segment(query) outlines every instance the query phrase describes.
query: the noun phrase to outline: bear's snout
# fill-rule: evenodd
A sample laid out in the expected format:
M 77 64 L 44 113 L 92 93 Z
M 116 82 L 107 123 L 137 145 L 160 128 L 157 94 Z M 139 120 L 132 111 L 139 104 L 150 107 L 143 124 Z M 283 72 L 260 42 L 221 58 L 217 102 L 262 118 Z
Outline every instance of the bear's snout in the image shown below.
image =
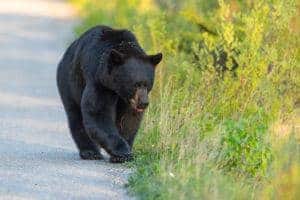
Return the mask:
M 147 102 L 140 102 L 137 107 L 140 109 L 146 109 L 149 103 Z
M 134 96 L 135 97 L 130 100 L 131 105 L 135 111 L 139 112 L 143 112 L 147 107 L 149 104 L 148 97 L 148 93 L 146 88 L 138 88 Z

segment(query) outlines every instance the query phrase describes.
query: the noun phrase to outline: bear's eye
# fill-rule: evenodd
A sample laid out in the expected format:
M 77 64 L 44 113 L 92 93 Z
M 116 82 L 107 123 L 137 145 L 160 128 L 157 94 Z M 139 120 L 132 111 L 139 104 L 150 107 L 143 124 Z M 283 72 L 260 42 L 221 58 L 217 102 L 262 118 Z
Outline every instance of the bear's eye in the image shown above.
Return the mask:
M 143 83 L 142 82 L 139 82 L 135 83 L 135 86 L 136 88 L 144 86 L 143 85 Z
M 147 83 L 145 82 L 137 82 L 136 84 L 135 82 L 135 87 L 138 88 L 143 87 L 147 87 Z

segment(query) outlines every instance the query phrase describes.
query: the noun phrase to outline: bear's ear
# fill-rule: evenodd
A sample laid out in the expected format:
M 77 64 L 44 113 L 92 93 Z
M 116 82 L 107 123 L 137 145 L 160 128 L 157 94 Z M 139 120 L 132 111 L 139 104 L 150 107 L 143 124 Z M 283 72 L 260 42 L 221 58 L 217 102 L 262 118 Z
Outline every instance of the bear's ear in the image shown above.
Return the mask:
M 158 53 L 158 54 L 148 56 L 148 59 L 151 61 L 149 62 L 155 66 L 159 64 L 161 62 L 162 58 L 162 53 Z
M 123 54 L 118 51 L 114 49 L 112 49 L 110 53 L 110 54 L 109 58 L 112 64 L 119 65 L 123 64 L 125 59 Z

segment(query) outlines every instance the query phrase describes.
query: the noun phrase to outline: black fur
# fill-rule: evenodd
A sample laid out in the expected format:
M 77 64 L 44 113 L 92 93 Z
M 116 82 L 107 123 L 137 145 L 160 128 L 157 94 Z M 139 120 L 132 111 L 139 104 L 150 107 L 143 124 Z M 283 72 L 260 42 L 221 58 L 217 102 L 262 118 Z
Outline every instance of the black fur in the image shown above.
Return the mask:
M 132 156 L 131 149 L 142 118 L 144 109 L 148 106 L 148 94 L 152 89 L 154 78 L 155 66 L 162 60 L 162 54 L 158 54 L 150 56 L 145 54 L 143 50 L 139 45 L 135 37 L 130 31 L 124 30 L 115 30 L 109 27 L 103 26 L 97 26 L 84 33 L 81 37 L 73 42 L 67 50 L 58 66 L 57 75 L 57 83 L 60 95 L 67 115 L 69 127 L 73 138 L 79 150 L 82 159 L 102 159 L 99 149 L 99 147 L 104 148 L 111 156 L 111 162 L 122 162 L 131 160 Z

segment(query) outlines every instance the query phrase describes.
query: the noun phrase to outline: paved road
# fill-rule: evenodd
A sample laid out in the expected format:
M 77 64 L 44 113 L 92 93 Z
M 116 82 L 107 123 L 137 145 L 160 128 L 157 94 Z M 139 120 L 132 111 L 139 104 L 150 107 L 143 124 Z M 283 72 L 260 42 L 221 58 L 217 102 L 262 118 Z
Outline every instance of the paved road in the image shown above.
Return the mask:
M 104 199 L 129 199 L 122 186 L 126 181 L 129 171 L 120 165 L 113 165 L 103 161 L 86 161 L 80 160 L 76 149 L 67 128 L 65 115 L 58 95 L 55 83 L 55 76 L 56 66 L 72 36 L 72 29 L 74 22 L 70 7 L 60 0 L 0 0 L 0 199 Z

